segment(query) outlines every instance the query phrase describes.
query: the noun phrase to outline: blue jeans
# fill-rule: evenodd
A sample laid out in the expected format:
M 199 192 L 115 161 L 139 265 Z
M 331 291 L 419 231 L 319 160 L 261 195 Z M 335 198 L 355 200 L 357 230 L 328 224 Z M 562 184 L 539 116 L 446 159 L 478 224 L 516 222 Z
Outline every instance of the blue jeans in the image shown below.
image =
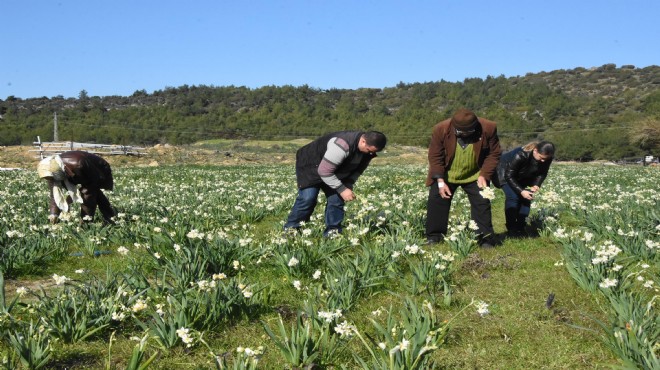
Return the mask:
M 309 222 L 310 218 L 313 213 L 318 201 L 318 194 L 322 189 L 327 199 L 325 211 L 325 221 L 326 227 L 324 231 L 324 236 L 328 236 L 330 232 L 342 232 L 342 222 L 345 214 L 344 207 L 345 203 L 337 191 L 328 187 L 327 185 L 323 185 L 307 187 L 298 190 L 298 194 L 284 227 L 284 229 L 295 228 L 299 228 L 301 222 Z
M 504 184 L 502 187 L 506 197 L 505 202 L 505 209 L 506 227 L 509 232 L 523 232 L 526 224 L 526 219 L 530 212 L 531 201 L 523 198 L 523 197 L 515 192 L 508 184 Z

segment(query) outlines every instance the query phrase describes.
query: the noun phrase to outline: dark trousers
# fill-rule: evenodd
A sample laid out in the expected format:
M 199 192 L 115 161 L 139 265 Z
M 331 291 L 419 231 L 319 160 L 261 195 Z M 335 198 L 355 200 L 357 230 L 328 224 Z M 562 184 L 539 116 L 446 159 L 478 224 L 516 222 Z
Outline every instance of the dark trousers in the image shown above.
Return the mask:
M 430 186 L 427 207 L 426 234 L 428 240 L 442 240 L 447 232 L 451 203 L 456 191 L 460 187 L 467 193 L 471 208 L 471 217 L 476 223 L 478 227 L 478 233 L 482 238 L 487 237 L 491 237 L 494 233 L 492 224 L 491 207 L 490 201 L 484 198 L 479 194 L 480 190 L 476 181 L 466 184 L 456 184 L 446 183 L 453 195 L 448 199 L 444 199 L 439 195 L 437 181 Z
M 508 184 L 504 184 L 502 187 L 506 197 L 505 202 L 505 214 L 507 230 L 512 233 L 520 233 L 525 231 L 526 219 L 530 213 L 531 201 L 524 198 L 513 190 Z
M 82 187 L 80 190 L 83 200 L 83 204 L 81 206 L 81 217 L 87 216 L 94 217 L 97 208 L 97 206 L 103 217 L 105 222 L 112 222 L 111 218 L 115 215 L 114 209 L 111 206 L 109 201 L 101 189 L 97 189 Z

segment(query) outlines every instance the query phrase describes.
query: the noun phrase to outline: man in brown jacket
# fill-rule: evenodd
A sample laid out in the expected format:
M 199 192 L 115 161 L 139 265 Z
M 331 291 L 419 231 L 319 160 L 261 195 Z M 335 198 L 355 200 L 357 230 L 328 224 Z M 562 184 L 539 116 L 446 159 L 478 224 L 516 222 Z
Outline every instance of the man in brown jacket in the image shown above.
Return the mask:
M 47 181 L 50 192 L 49 218 L 52 223 L 56 223 L 62 211 L 68 212 L 70 203 L 81 203 L 81 215 L 82 221 L 92 221 L 98 206 L 105 223 L 113 223 L 112 218 L 115 214 L 107 198 L 101 189 L 113 190 L 113 179 L 110 165 L 102 158 L 91 153 L 80 151 L 70 151 L 61 154 L 44 158 L 39 164 L 37 169 L 39 176 Z
M 488 186 L 491 178 L 495 173 L 501 153 L 495 122 L 482 118 L 478 118 L 472 111 L 463 108 L 458 110 L 452 117 L 439 123 L 434 126 L 428 153 L 429 170 L 425 185 L 430 187 L 427 206 L 426 235 L 428 244 L 442 241 L 447 232 L 451 202 L 455 191 L 459 186 L 467 193 L 471 206 L 471 217 L 478 225 L 479 243 L 481 247 L 489 248 L 494 246 L 494 231 L 492 225 L 490 201 L 480 195 L 480 190 Z

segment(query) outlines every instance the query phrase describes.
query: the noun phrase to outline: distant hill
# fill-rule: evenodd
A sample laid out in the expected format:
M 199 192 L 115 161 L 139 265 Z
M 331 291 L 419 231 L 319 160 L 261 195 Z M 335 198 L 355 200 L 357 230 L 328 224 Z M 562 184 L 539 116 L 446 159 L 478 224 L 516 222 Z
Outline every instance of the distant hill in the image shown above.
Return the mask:
M 558 145 L 558 157 L 562 159 L 615 159 L 660 153 L 660 67 L 654 66 L 640 68 L 607 64 L 599 67 L 535 73 L 513 77 L 468 78 L 461 82 L 400 83 L 396 86 L 382 89 L 318 89 L 307 86 L 267 86 L 255 89 L 233 86 L 191 86 L 167 87 L 150 94 L 141 89 L 130 96 L 89 96 L 84 89 L 77 98 L 52 97 L 22 98 L 10 96 L 0 102 L 0 145 L 30 144 L 39 135 L 43 141 L 53 140 L 53 114 L 57 113 L 59 139 L 102 143 L 147 145 L 159 143 L 181 144 L 214 138 L 285 139 L 313 137 L 329 131 L 345 129 L 373 129 L 385 132 L 393 143 L 427 146 L 432 126 L 462 106 L 472 108 L 477 114 L 497 121 L 501 142 L 508 148 L 536 139 L 552 140 Z

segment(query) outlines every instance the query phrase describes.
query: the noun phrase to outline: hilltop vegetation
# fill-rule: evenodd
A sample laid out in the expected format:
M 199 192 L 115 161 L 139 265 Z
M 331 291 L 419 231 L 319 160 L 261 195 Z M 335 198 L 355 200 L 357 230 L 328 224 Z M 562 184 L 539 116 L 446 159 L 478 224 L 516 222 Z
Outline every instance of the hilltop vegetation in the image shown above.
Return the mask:
M 421 146 L 428 145 L 432 126 L 462 106 L 470 107 L 479 115 L 497 120 L 502 144 L 507 148 L 536 139 L 553 140 L 559 147 L 558 158 L 569 160 L 615 159 L 660 153 L 660 66 L 640 68 L 607 64 L 596 68 L 579 68 L 507 77 L 468 78 L 461 82 L 400 83 L 391 88 L 336 89 L 322 90 L 307 86 L 267 86 L 256 89 L 232 86 L 192 86 L 168 87 L 150 94 L 143 90 L 136 91 L 130 96 L 91 96 L 84 90 L 75 98 L 54 97 L 24 98 L 10 96 L 0 102 L 0 145 L 30 144 L 39 135 L 45 142 L 53 139 L 53 114 L 57 113 L 60 140 L 147 145 L 159 143 L 182 144 L 216 138 L 280 139 L 311 138 L 325 132 L 342 129 L 373 129 L 385 132 L 393 143 Z

